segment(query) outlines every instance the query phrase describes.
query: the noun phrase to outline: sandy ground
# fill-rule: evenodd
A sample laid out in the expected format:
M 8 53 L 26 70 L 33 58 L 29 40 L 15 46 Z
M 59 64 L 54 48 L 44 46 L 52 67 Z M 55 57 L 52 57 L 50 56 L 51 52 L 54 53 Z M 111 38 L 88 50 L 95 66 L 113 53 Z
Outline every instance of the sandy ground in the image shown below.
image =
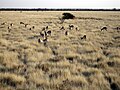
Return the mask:
M 96 11 L 98 12 L 92 11 L 88 12 L 84 11 L 74 12 L 69 12 L 76 16 L 76 18 L 72 20 L 65 20 L 62 24 L 59 19 L 62 15 L 63 12 L 58 11 L 54 12 L 37 11 L 31 12 L 32 11 L 24 12 L 26 11 L 21 12 L 17 11 L 14 12 L 0 11 L 0 90 L 120 90 L 120 12 L 106 12 Z M 44 34 L 43 29 L 46 28 L 46 32 L 51 30 L 51 35 L 49 35 L 46 42 L 45 39 L 40 33 Z M 102 27 L 107 27 L 107 30 L 100 31 Z M 69 25 L 75 26 L 70 30 Z M 61 27 L 64 27 L 65 30 L 61 30 Z M 81 39 L 85 34 L 86 38 Z

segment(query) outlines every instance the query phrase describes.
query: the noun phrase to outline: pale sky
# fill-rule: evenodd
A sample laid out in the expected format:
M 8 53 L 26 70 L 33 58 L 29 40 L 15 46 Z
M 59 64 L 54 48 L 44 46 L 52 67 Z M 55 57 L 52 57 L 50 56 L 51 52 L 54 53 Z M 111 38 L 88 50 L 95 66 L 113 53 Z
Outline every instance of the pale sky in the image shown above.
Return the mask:
M 0 8 L 10 8 L 8 7 L 13 8 L 101 8 L 101 9 L 105 8 L 109 9 L 107 8 L 119 8 L 120 10 L 120 0 L 0 0 Z

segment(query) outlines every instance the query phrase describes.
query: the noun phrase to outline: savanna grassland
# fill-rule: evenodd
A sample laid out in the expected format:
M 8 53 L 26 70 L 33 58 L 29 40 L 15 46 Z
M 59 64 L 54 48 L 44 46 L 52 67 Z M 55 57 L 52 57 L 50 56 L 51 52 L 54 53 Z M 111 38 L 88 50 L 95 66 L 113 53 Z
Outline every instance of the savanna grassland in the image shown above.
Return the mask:
M 16 11 L 1 11 L 0 14 L 0 90 L 120 90 L 120 27 L 120 12 L 100 11 L 94 12 L 96 11 L 92 11 L 86 12 L 88 11 L 70 12 L 77 18 L 66 20 L 63 22 L 59 19 L 64 11 L 52 11 L 47 12 L 43 11 L 36 12 L 38 11 L 22 11 L 24 12 Z M 46 42 L 40 33 L 41 33 L 46 26 L 48 31 L 51 31 L 51 35 L 48 36 Z M 102 27 L 107 27 L 107 30 L 100 31 Z M 69 25 L 75 26 L 70 30 Z M 87 38 L 82 38 L 85 34 Z M 61 29 L 62 26 L 65 29 Z M 39 42 L 39 39 L 43 40 Z M 68 32 L 66 35 L 66 31 Z

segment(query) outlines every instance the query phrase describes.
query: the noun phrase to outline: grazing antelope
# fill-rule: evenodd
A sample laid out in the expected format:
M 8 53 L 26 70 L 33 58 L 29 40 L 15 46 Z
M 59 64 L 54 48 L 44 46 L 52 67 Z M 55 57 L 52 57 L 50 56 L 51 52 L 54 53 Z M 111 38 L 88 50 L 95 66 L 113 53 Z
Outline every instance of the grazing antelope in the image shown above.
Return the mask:
M 69 33 L 67 30 L 65 33 L 66 36 L 70 34 Z
M 9 29 L 10 29 L 9 25 L 8 28 Z
M 48 40 L 48 38 L 46 36 L 45 39 L 42 41 L 46 43 Z
M 43 27 L 42 31 L 47 30 L 45 29 L 47 28 Z
M 28 24 L 25 24 L 25 28 L 26 28 Z
M 8 26 L 8 32 L 12 31 L 11 30 L 11 27 Z
M 20 24 L 24 24 L 24 22 L 20 22 Z
M 48 26 L 46 26 L 46 29 L 48 29 Z
M 51 35 L 51 31 L 49 31 L 51 30 L 47 31 L 47 35 Z
M 39 43 L 43 43 L 43 39 L 42 41 L 39 37 L 38 42 Z
M 7 23 L 5 22 L 3 23 L 1 23 L 1 25 L 5 25 Z
M 46 36 L 45 39 L 43 41 L 44 46 L 46 46 L 47 48 L 48 44 L 47 46 L 48 38 Z
M 115 28 L 118 30 L 120 29 L 120 27 Z
M 78 30 L 77 26 L 75 29 Z
M 10 26 L 13 26 L 13 23 L 11 23 Z
M 32 30 L 32 28 L 29 28 L 29 30 Z
M 48 33 L 47 35 L 47 31 L 44 31 L 45 38 L 46 36 L 47 38 Z
M 70 30 L 74 28 L 74 25 L 69 25 L 69 28 Z
M 59 29 L 61 30 L 65 30 L 65 28 L 63 26 Z
M 43 27 L 42 31 L 44 31 L 48 29 L 48 26 L 44 27 Z
M 8 32 L 11 32 L 11 29 L 8 29 Z
M 101 31 L 106 30 L 107 32 L 107 27 L 103 27 L 102 29 L 101 27 Z
M 86 41 L 86 36 L 85 34 L 82 38 L 81 36 L 81 39 L 85 39 Z
M 32 26 L 33 30 L 35 27 L 36 26 Z
M 78 27 L 75 28 L 77 32 L 79 29 Z
M 39 37 L 38 42 L 39 43 L 46 43 L 48 40 L 47 36 L 45 39 L 41 40 Z
M 44 33 L 42 32 L 40 32 L 40 36 L 44 37 Z

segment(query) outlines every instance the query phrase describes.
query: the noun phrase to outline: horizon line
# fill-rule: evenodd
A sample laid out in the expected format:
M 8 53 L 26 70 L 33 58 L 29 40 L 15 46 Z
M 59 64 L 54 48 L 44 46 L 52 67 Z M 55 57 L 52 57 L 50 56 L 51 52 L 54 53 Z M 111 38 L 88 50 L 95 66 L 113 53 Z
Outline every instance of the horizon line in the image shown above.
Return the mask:
M 120 9 L 120 8 L 33 8 L 21 7 L 16 7 L 18 8 L 14 7 L 0 7 L 0 9 Z
M 111 9 L 106 8 L 108 9 L 100 9 L 102 8 L 98 9 L 99 8 L 95 9 L 91 8 L 92 9 L 88 8 L 0 8 L 0 11 L 120 11 L 120 9 L 113 8 Z

